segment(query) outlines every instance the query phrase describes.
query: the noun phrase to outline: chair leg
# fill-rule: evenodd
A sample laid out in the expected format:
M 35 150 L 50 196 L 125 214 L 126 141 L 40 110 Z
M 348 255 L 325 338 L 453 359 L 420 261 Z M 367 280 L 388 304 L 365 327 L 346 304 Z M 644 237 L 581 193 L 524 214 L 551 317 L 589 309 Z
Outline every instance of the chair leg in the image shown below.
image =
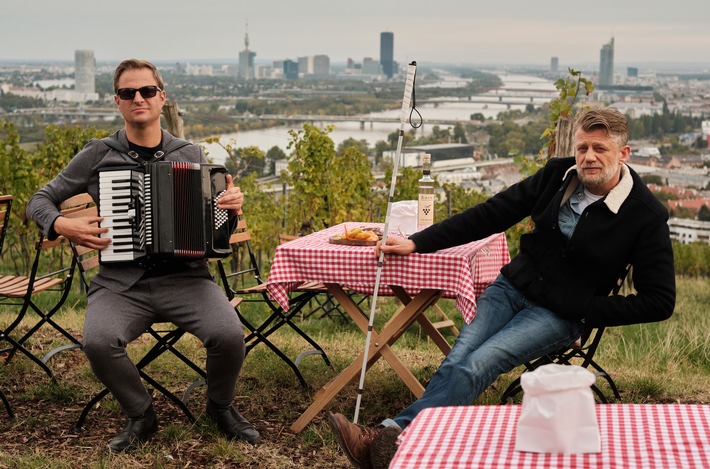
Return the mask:
M 285 324 L 287 324 L 298 334 L 312 346 L 314 347 L 314 350 L 310 350 L 302 353 L 299 357 L 314 354 L 321 355 L 323 358 L 326 365 L 332 368 L 330 361 L 323 349 L 320 346 L 295 324 L 293 323 L 291 319 L 296 312 L 290 313 L 287 316 L 282 313 L 274 313 L 274 317 L 279 320 L 266 330 L 258 331 L 263 338 L 267 337 L 280 328 Z M 267 321 L 262 326 L 267 325 L 272 321 Z
M 621 401 L 621 397 L 617 387 L 610 375 L 604 370 L 594 361 L 584 356 L 584 353 L 578 350 L 558 355 L 555 357 L 543 357 L 531 363 L 525 363 L 526 371 L 530 371 L 542 365 L 550 363 L 558 363 L 567 365 L 571 364 L 570 359 L 575 356 L 585 358 L 585 363 L 596 370 L 595 374 L 597 378 L 604 378 L 609 384 L 616 399 Z M 505 404 L 513 397 L 522 391 L 520 384 L 520 376 L 518 376 L 506 389 L 503 393 L 500 400 L 501 404 Z M 596 385 L 592 385 L 591 388 L 598 398 L 600 403 L 607 404 L 608 400 L 601 390 Z
M 507 404 L 510 399 L 511 399 L 522 391 L 522 387 L 520 383 L 522 373 L 529 371 L 532 371 L 542 365 L 553 363 L 554 361 L 553 357 L 549 356 L 544 356 L 532 361 L 524 363 L 525 370 L 512 382 L 509 385 L 503 393 L 501 397 L 500 404 Z
M 272 309 L 272 313 L 257 329 L 251 329 L 253 334 L 257 334 L 262 338 L 266 338 L 286 324 L 312 346 L 317 351 L 312 354 L 318 354 L 322 356 L 326 365 L 332 368 L 330 361 L 322 347 L 295 324 L 292 319 L 308 302 L 316 293 L 308 292 L 300 295 L 292 300 L 292 304 L 287 314 L 279 307 L 267 301 L 267 305 Z
M 596 375 L 597 377 L 601 377 L 605 379 L 609 385 L 612 390 L 614 396 L 617 400 L 621 400 L 621 396 L 619 391 L 614 381 L 610 375 L 597 364 L 593 360 L 590 364 L 593 368 L 597 370 Z
M 155 356 L 149 360 L 152 361 L 167 351 L 169 351 L 204 379 L 207 378 L 206 372 L 176 348 L 174 346 L 184 334 L 184 331 L 180 330 L 174 330 L 169 332 L 162 338 L 159 333 L 151 328 L 148 332 L 150 334 L 155 338 L 158 343 L 155 345 L 160 347 Z
M 246 353 L 247 355 L 257 344 L 263 343 L 270 349 L 285 363 L 291 368 L 301 385 L 305 389 L 309 389 L 310 387 L 298 368 L 298 366 L 260 332 L 255 328 L 243 317 L 241 313 L 238 313 L 240 319 L 244 326 L 252 332 L 245 337 L 245 342 L 247 342 Z
M 185 334 L 185 331 L 180 329 L 174 329 L 161 336 L 160 333 L 151 328 L 147 331 L 155 338 L 157 342 L 136 364 L 136 366 L 142 379 L 152 386 L 180 408 L 190 423 L 197 421 L 187 405 L 187 399 L 191 393 L 201 380 L 205 384 L 206 373 L 195 364 L 172 346 Z M 203 379 L 192 383 L 181 399 L 159 383 L 144 371 L 143 368 L 168 351 L 170 351 L 184 363 L 197 372 Z M 106 396 L 110 391 L 104 388 L 85 405 L 79 418 L 74 427 L 77 432 L 81 430 L 88 415 L 92 408 Z
M 83 430 L 83 426 L 87 417 L 89 413 L 105 396 L 109 394 L 109 389 L 105 388 L 98 393 L 85 405 L 79 418 L 74 426 L 74 431 L 78 432 Z
M 333 297 L 328 293 L 320 293 L 313 296 L 311 300 L 309 300 L 309 307 L 312 301 L 315 301 L 317 305 L 304 315 L 305 319 L 321 311 L 323 312 L 318 317 L 318 319 L 322 319 L 327 318 L 331 320 L 335 320 L 334 314 L 337 313 L 340 319 L 347 319 L 345 314 L 337 303 L 333 301 Z M 325 296 L 324 300 L 319 299 L 321 296 Z
M 20 343 L 5 334 L 0 333 L 0 340 L 7 340 L 12 347 L 1 351 L 10 351 L 4 362 L 7 364 L 17 351 L 22 353 L 38 365 L 46 373 L 53 383 L 56 383 L 56 379 L 50 369 L 41 359 L 37 357 Z
M 312 353 L 321 355 L 326 365 L 332 368 L 331 363 L 325 352 L 320 345 L 301 329 L 292 321 L 293 317 L 303 308 L 314 295 L 315 294 L 309 293 L 298 297 L 294 303 L 289 309 L 288 315 L 280 308 L 276 308 L 274 311 L 278 316 L 280 320 L 266 331 L 261 330 L 264 337 L 269 335 L 279 328 L 285 323 L 298 334 L 316 350 Z
M 605 404 L 609 403 L 608 402 L 605 395 L 602 392 L 596 385 L 592 385 L 591 387 L 593 392 L 596 394 L 599 399 L 600 403 Z
M 320 345 L 311 338 L 294 323 L 293 324 L 292 318 L 294 313 L 287 316 L 282 316 L 287 324 L 295 331 L 315 349 L 310 351 L 303 352 L 309 354 L 316 354 L 321 356 L 327 366 L 332 368 L 332 365 L 327 355 Z
M 321 294 L 315 295 L 310 299 L 308 301 L 309 309 L 310 310 L 303 315 L 304 318 L 308 318 L 312 316 L 321 311 L 324 312 L 317 318 L 321 319 L 327 317 L 332 319 L 330 315 L 333 307 L 331 297 L 328 293 L 324 293 L 325 300 L 320 299 Z M 316 302 L 316 306 L 312 308 L 312 302 Z
M 13 358 L 17 350 L 21 351 L 35 362 L 40 361 L 46 364 L 53 355 L 64 350 L 78 348 L 82 347 L 81 342 L 72 335 L 53 320 L 52 316 L 59 310 L 59 306 L 64 303 L 64 297 L 58 305 L 46 314 L 31 301 L 26 304 L 39 316 L 40 320 L 20 338 L 16 340 L 7 340 L 13 343 L 13 347 L 6 358 L 6 364 Z M 38 358 L 24 347 L 24 343 L 45 324 L 48 324 L 69 340 L 70 344 L 58 347 L 49 352 L 41 359 Z M 21 317 L 26 314 L 23 310 Z M 66 292 L 63 296 L 67 296 Z M 0 338 L 4 338 L 0 334 Z
M 51 326 L 69 340 L 72 344 L 81 345 L 79 340 L 77 339 L 52 319 L 54 315 L 64 303 L 64 298 L 68 295 L 68 291 L 64 293 L 62 300 L 53 309 L 46 313 L 43 313 L 41 309 L 36 304 L 31 301 L 29 305 L 36 314 L 40 317 L 40 321 L 17 342 L 22 343 L 41 327 L 46 323 Z
M 507 404 L 510 399 L 511 399 L 522 391 L 522 387 L 520 385 L 520 376 L 510 383 L 510 384 L 503 393 L 500 400 L 500 404 Z
M 595 371 L 595 375 L 599 378 L 600 377 L 605 379 L 609 385 L 612 390 L 614 396 L 617 400 L 621 400 L 621 396 L 619 391 L 614 381 L 610 375 L 593 359 L 591 354 L 587 351 L 578 351 L 577 355 L 583 357 L 584 361 L 582 365 L 586 368 L 592 367 Z
M 151 328 L 147 331 L 155 338 L 157 342 L 136 365 L 142 378 L 179 407 L 188 419 L 190 423 L 194 423 L 196 419 L 186 404 L 184 400 L 179 398 L 174 394 L 155 380 L 143 370 L 145 366 L 152 362 L 166 352 L 169 351 L 189 367 L 198 373 L 204 379 L 206 379 L 206 372 L 200 368 L 193 362 L 173 347 L 186 332 L 181 329 L 173 329 L 163 335 Z
M 3 403 L 9 418 L 14 421 L 16 417 L 8 400 L 6 396 L 2 390 L 0 390 L 0 399 Z
M 139 370 L 141 377 L 170 400 L 182 410 L 184 414 L 187 418 L 190 423 L 194 423 L 196 420 L 194 416 L 190 410 L 185 403 L 166 388 L 156 381 L 151 377 L 141 370 Z

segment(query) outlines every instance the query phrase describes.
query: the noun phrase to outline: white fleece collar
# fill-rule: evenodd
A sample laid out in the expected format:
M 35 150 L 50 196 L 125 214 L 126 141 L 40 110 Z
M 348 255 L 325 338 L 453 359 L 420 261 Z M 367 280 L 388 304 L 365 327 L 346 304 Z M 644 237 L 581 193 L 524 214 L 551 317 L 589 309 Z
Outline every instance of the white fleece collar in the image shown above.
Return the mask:
M 617 214 L 621 206 L 631 192 L 633 185 L 633 180 L 626 164 L 623 164 L 621 170 L 622 175 L 619 182 L 607 195 L 604 200 L 604 202 L 612 213 Z M 563 201 L 569 197 L 567 193 L 571 194 L 580 182 L 576 174 L 576 165 L 572 165 L 565 173 L 562 179 L 565 180 L 570 172 L 575 171 L 574 176 L 575 180 L 571 182 L 565 195 Z

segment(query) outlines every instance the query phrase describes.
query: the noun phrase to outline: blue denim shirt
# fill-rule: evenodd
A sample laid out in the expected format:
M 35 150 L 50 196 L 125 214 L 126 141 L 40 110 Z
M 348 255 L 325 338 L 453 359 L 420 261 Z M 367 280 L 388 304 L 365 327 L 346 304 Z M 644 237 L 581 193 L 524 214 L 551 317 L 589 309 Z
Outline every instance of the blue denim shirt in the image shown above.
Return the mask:
M 570 239 L 579 220 L 584 209 L 589 205 L 604 197 L 594 195 L 584 190 L 584 186 L 580 183 L 565 204 L 560 208 L 558 216 L 558 222 L 561 232 L 569 239 Z
M 579 210 L 579 202 L 584 198 L 583 185 L 579 184 L 577 188 L 566 202 L 560 208 L 558 216 L 558 221 L 561 232 L 565 235 L 567 239 L 570 239 L 578 222 L 581 215 L 581 210 Z

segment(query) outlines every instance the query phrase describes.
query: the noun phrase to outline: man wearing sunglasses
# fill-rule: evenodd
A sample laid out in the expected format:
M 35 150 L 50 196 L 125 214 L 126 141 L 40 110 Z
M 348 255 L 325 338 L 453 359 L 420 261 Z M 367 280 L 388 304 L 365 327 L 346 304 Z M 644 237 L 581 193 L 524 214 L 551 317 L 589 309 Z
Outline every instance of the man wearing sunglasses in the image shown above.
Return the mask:
M 226 437 L 257 444 L 261 437 L 251 423 L 231 407 L 236 394 L 235 386 L 245 355 L 244 333 L 241 323 L 220 287 L 214 281 L 204 260 L 194 261 L 172 261 L 149 266 L 133 262 L 102 264 L 88 291 L 83 347 L 95 374 L 111 392 L 128 418 L 127 424 L 107 445 L 112 452 L 119 452 L 147 440 L 157 432 L 158 424 L 151 397 L 142 382 L 138 371 L 126 353 L 126 345 L 141 335 L 155 322 L 173 322 L 200 339 L 207 351 L 207 413 Z M 131 151 L 119 151 L 100 140 L 90 141 L 56 177 L 30 199 L 27 208 L 28 217 L 35 221 L 48 239 L 54 239 L 61 235 L 76 244 L 95 249 L 104 249 L 111 243 L 110 239 L 97 237 L 109 229 L 95 226 L 102 217 L 64 218 L 58 210 L 59 203 L 77 194 L 87 192 L 98 201 L 98 170 L 108 166 L 134 165 L 138 162 L 156 160 L 207 163 L 206 158 L 199 146 L 188 144 L 169 152 L 167 146 L 175 147 L 175 138 L 160 127 L 160 116 L 166 97 L 163 81 L 156 67 L 148 61 L 132 59 L 121 62 L 114 73 L 115 101 L 126 125 L 112 137 Z M 232 219 L 242 207 L 243 195 L 227 174 L 227 190 L 216 203 L 219 209 L 228 210 Z

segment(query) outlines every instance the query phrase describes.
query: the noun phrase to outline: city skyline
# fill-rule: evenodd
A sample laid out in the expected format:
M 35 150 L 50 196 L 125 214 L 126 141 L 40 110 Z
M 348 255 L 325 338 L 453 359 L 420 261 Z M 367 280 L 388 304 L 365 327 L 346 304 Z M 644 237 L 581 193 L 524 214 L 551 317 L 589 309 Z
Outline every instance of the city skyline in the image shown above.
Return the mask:
M 256 53 L 256 61 L 280 60 L 318 54 L 328 55 L 332 62 L 345 62 L 349 57 L 360 63 L 366 56 L 379 60 L 380 32 L 394 32 L 394 60 L 402 65 L 412 60 L 443 63 L 549 65 L 550 57 L 558 57 L 561 67 L 582 63 L 598 65 L 600 47 L 615 38 L 615 64 L 679 63 L 710 64 L 706 51 L 710 36 L 706 21 L 710 8 L 706 0 L 681 0 L 673 3 L 657 0 L 648 0 L 642 8 L 608 0 L 587 4 L 549 0 L 543 5 L 517 0 L 504 0 L 493 5 L 463 4 L 449 0 L 432 4 L 414 0 L 407 2 L 380 2 L 362 0 L 354 6 L 316 0 L 282 3 L 271 0 L 257 2 L 206 0 L 197 8 L 195 3 L 183 0 L 144 2 L 129 0 L 116 4 L 83 0 L 41 1 L 35 3 L 15 2 L 3 6 L 3 17 L 9 19 L 0 31 L 0 61 L 71 61 L 75 50 L 94 50 L 96 62 L 115 61 L 131 56 L 157 61 L 237 60 L 244 47 L 245 25 L 249 23 L 250 50 Z

